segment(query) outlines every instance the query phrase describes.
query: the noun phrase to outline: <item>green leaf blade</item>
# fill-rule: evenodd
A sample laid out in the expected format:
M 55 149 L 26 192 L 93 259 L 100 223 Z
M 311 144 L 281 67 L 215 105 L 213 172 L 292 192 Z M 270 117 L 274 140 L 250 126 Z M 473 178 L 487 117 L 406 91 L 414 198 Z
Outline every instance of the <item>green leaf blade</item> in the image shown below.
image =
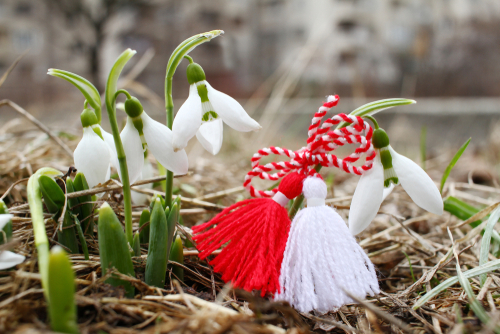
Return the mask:
M 471 140 L 471 138 L 469 138 L 460 148 L 454 156 L 445 170 L 445 171 L 442 177 L 440 185 L 440 192 L 442 193 L 443 188 L 446 181 L 452 169 L 455 165 L 456 163 L 462 155 L 465 150 L 468 146 Z
M 72 84 L 81 91 L 87 101 L 90 105 L 95 110 L 99 123 L 101 122 L 101 100 L 100 95 L 97 89 L 91 82 L 84 78 L 76 74 L 67 71 L 56 69 L 49 69 L 47 74 L 64 79 Z

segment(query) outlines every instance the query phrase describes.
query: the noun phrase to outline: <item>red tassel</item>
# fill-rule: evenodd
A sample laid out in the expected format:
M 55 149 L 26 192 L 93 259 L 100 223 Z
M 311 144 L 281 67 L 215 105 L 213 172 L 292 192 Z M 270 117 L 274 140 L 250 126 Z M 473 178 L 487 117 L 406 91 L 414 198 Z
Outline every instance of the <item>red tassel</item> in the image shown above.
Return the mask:
M 275 200 L 268 198 L 256 198 L 239 202 L 225 209 L 210 221 L 193 228 L 195 234 L 194 239 L 200 252 L 199 257 L 204 259 L 217 249 L 227 243 L 218 256 L 210 262 L 216 272 L 222 273 L 222 279 L 227 282 L 231 281 L 234 286 L 248 291 L 260 290 L 263 297 L 267 292 L 273 293 L 279 290 L 279 277 L 281 265 L 291 223 L 286 209 Z M 302 192 L 302 182 L 306 176 L 293 172 L 284 177 L 278 189 L 287 199 L 293 199 Z

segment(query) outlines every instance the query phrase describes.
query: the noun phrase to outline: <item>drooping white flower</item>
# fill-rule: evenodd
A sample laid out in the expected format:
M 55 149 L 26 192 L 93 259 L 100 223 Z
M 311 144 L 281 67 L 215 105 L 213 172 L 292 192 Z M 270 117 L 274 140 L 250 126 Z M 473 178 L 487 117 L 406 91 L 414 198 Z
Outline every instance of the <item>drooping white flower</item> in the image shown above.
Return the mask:
M 377 153 L 375 160 L 371 169 L 361 176 L 355 191 L 351 204 L 349 214 L 349 228 L 352 234 L 356 235 L 365 229 L 375 217 L 382 202 L 390 191 L 391 183 L 396 184 L 401 184 L 404 189 L 415 203 L 422 208 L 432 213 L 440 215 L 443 213 L 443 201 L 440 193 L 433 181 L 425 172 L 421 167 L 411 160 L 397 153 L 389 144 L 389 138 L 383 129 L 376 129 L 373 135 L 373 143 Z
M 187 75 L 190 86 L 189 97 L 181 107 L 178 112 L 174 120 L 172 129 L 173 135 L 173 147 L 175 151 L 180 150 L 186 147 L 189 140 L 195 135 L 204 148 L 214 155 L 219 152 L 222 144 L 223 132 L 223 122 L 236 130 L 241 132 L 256 131 L 261 129 L 260 125 L 248 115 L 241 105 L 233 98 L 213 88 L 206 80 L 205 74 L 200 65 L 193 63 L 187 67 Z
M 147 158 L 145 156 L 144 163 L 142 169 L 141 175 L 139 176 L 138 181 L 148 179 L 154 177 L 153 167 Z M 137 205 L 143 205 L 147 204 L 149 196 L 145 194 L 132 190 L 131 192 L 132 202 Z M 144 189 L 153 189 L 153 183 L 149 183 L 145 184 L 136 186 L 137 188 Z
M 114 141 L 111 146 L 104 139 L 111 137 L 112 141 L 112 135 L 104 131 L 98 123 L 95 113 L 90 109 L 85 109 L 81 115 L 81 120 L 83 128 L 83 137 L 74 152 L 74 157 L 75 167 L 84 174 L 90 188 L 95 186 L 108 180 L 110 176 L 110 163 L 113 155 Z
M 0 250 L 0 270 L 4 270 L 15 266 L 23 262 L 26 258 L 22 255 L 18 254 L 5 250 Z M 6 224 L 10 221 L 13 216 L 12 214 L 0 214 L 0 233 Z
M 175 153 L 172 147 L 172 133 L 170 129 L 164 125 L 152 119 L 143 109 L 138 99 L 132 97 L 125 102 L 125 110 L 128 116 L 126 125 L 120 135 L 126 156 L 129 178 L 131 184 L 138 180 L 141 174 L 144 163 L 144 153 L 147 148 L 159 163 L 169 170 L 177 174 L 183 174 L 187 173 L 188 167 L 188 161 L 186 152 L 183 149 Z

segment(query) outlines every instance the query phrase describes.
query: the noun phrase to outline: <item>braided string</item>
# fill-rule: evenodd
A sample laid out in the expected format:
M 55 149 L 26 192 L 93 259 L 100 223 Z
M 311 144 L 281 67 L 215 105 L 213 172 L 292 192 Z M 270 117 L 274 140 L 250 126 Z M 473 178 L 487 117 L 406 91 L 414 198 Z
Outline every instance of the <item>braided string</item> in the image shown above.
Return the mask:
M 328 110 L 337 105 L 340 98 L 336 95 L 329 98 L 314 115 L 308 131 L 307 146 L 295 151 L 279 147 L 271 147 L 261 149 L 251 157 L 252 169 L 245 177 L 243 185 L 249 192 L 252 197 L 271 197 L 278 191 L 277 187 L 271 190 L 255 190 L 250 181 L 255 177 L 265 180 L 277 181 L 283 177 L 291 171 L 296 171 L 310 176 L 314 175 L 321 177 L 314 169 L 315 164 L 325 167 L 336 167 L 346 172 L 361 175 L 371 168 L 376 154 L 371 141 L 373 130 L 370 125 L 358 116 L 341 114 L 335 115 L 321 123 Z M 329 153 L 346 144 L 360 144 L 353 153 L 342 159 L 333 154 Z M 263 165 L 259 165 L 260 159 L 272 154 L 289 158 L 289 161 L 271 162 Z M 365 163 L 360 167 L 351 165 L 365 155 Z M 344 121 L 350 125 L 339 129 L 331 130 L 332 126 L 340 124 Z

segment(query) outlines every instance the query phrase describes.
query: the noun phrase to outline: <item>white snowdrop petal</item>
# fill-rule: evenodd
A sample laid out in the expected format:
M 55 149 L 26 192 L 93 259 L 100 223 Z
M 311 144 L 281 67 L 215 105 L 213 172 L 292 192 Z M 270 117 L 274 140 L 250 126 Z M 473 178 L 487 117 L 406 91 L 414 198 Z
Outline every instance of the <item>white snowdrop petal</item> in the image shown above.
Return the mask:
M 167 169 L 177 174 L 185 174 L 188 170 L 188 159 L 185 150 L 174 152 L 172 145 L 172 133 L 170 129 L 164 125 L 154 120 L 147 115 L 145 111 L 140 115 L 144 125 L 143 131 L 147 144 L 149 150 L 160 163 L 162 165 Z
M 199 97 L 196 84 L 190 85 L 189 97 L 180 108 L 175 117 L 173 123 L 172 131 L 173 141 L 172 145 L 175 151 L 185 148 L 188 142 L 196 133 L 201 124 L 202 114 L 202 106 L 200 97 Z
M 394 169 L 402 186 L 415 203 L 422 208 L 432 213 L 440 215 L 443 213 L 443 201 L 440 192 L 432 180 L 423 169 L 410 159 L 403 156 L 394 151 L 390 145 L 389 147 Z
M 114 141 L 113 135 L 105 131 L 99 126 L 100 127 L 103 138 L 109 149 L 111 158 L 110 157 L 110 162 L 113 167 L 119 171 L 119 164 L 117 156 L 116 147 Z
M 8 251 L 0 251 L 0 270 L 4 270 L 10 268 L 11 268 L 21 263 L 25 260 L 25 256 Z
M 83 131 L 84 132 L 83 137 L 74 152 L 74 160 L 76 169 L 84 174 L 90 189 L 98 184 L 105 182 L 110 162 L 110 153 L 107 145 L 90 127 L 86 127 Z
M 383 186 L 384 182 L 383 169 L 379 156 L 377 154 L 372 168 L 363 175 L 361 177 L 356 188 L 351 204 L 349 214 L 349 228 L 352 234 L 355 235 L 363 231 L 369 225 L 376 215 L 383 199 Z
M 153 168 L 151 164 L 147 158 L 145 159 L 144 160 L 144 164 L 142 170 L 142 172 L 138 180 L 148 179 L 153 177 L 154 175 Z M 137 192 L 132 190 L 131 192 L 132 202 L 138 205 L 143 205 L 147 204 L 147 201 L 149 196 L 145 194 Z M 153 187 L 153 183 L 147 183 L 149 184 L 145 184 L 137 186 L 138 188 L 143 189 L 152 189 Z
M 233 98 L 211 87 L 209 83 L 206 82 L 208 94 L 208 97 L 217 114 L 221 117 L 224 122 L 232 128 L 241 132 L 256 131 L 262 128 L 259 123 L 258 123 L 250 117 L 239 103 Z
M 207 151 L 214 155 L 216 155 L 220 150 L 222 144 L 223 134 L 223 123 L 221 119 L 217 119 L 212 121 L 207 122 L 203 122 L 196 134 L 198 140 Z
M 12 214 L 0 214 L 0 230 L 2 230 L 6 224 L 10 221 L 13 216 Z
M 126 158 L 130 184 L 133 184 L 139 177 L 141 173 L 144 161 L 144 151 L 142 145 L 141 139 L 138 131 L 134 126 L 131 118 L 127 116 L 127 122 L 125 126 L 120 135 L 122 142 L 123 147 L 126 155 Z M 121 178 L 121 171 L 120 176 Z

